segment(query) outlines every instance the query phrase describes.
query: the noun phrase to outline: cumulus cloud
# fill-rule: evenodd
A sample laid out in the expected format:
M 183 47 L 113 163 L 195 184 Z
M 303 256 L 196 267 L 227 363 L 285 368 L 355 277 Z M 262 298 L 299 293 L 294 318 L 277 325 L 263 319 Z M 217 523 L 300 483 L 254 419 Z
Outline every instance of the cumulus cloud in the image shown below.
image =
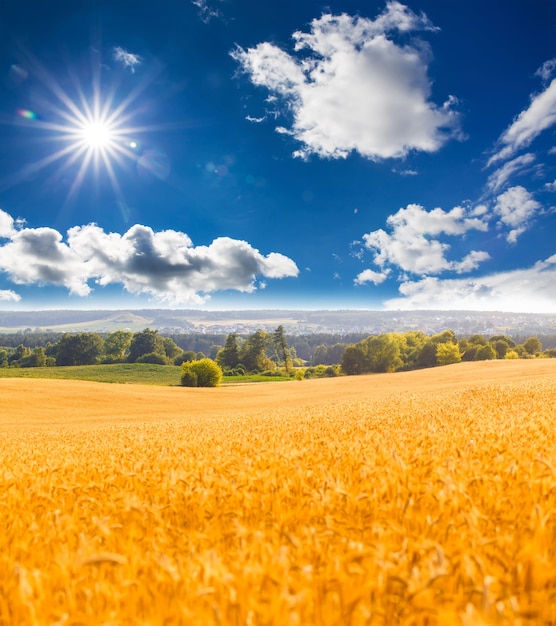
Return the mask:
M 388 276 L 389 272 L 388 270 L 384 272 L 377 272 L 370 269 L 366 269 L 358 274 L 354 281 L 355 285 L 363 285 L 367 283 L 372 283 L 378 285 L 384 282 Z
M 142 57 L 137 54 L 131 53 L 118 46 L 114 48 L 113 52 L 113 56 L 114 60 L 121 63 L 133 73 L 135 72 L 136 66 L 139 66 L 142 62 Z
M 487 188 L 493 193 L 497 192 L 505 186 L 511 178 L 517 174 L 522 173 L 534 163 L 535 159 L 535 155 L 531 153 L 526 153 L 507 162 L 490 175 L 487 182 Z
M 500 223 L 511 228 L 510 232 L 507 235 L 507 241 L 514 244 L 519 235 L 523 233 L 527 229 L 532 218 L 536 214 L 542 209 L 541 204 L 534 199 L 531 193 L 521 186 L 516 186 L 509 189 L 505 192 L 499 195 L 494 206 L 494 212 L 500 218 Z
M 556 283 L 556 254 L 528 268 L 508 271 L 470 279 L 440 279 L 436 277 L 426 277 L 420 280 L 406 282 L 399 286 L 400 297 L 388 300 L 383 304 L 387 310 L 435 309 L 444 310 L 510 310 L 518 312 L 542 312 L 554 309 L 555 304 L 554 287 Z
M 21 300 L 21 296 L 12 290 L 0 290 L 0 301 L 10 301 L 17 302 Z
M 450 97 L 442 106 L 431 102 L 431 82 L 427 74 L 430 53 L 425 43 L 397 43 L 392 39 L 395 33 L 435 29 L 426 16 L 416 14 L 399 2 L 389 1 L 384 12 L 374 20 L 345 14 L 337 15 L 325 14 L 311 22 L 310 33 L 297 32 L 293 33 L 295 56 L 266 41 L 246 50 L 238 46 L 231 54 L 249 76 L 252 82 L 269 90 L 273 99 L 280 97 L 293 117 L 291 128 L 280 126 L 275 130 L 292 135 L 302 146 L 293 155 L 305 158 L 313 154 L 325 158 L 345 158 L 353 151 L 371 159 L 402 158 L 412 150 L 435 152 L 449 139 L 459 135 L 459 117 L 454 108 L 455 98 Z
M 449 236 L 463 235 L 471 230 L 487 231 L 488 226 L 483 219 L 471 215 L 469 211 L 463 207 L 456 207 L 447 212 L 438 207 L 428 212 L 419 204 L 410 204 L 387 219 L 387 224 L 390 228 L 390 232 L 381 229 L 365 234 L 363 238 L 366 248 L 373 252 L 373 262 L 383 270 L 389 267 L 396 267 L 406 272 L 425 275 L 449 271 L 464 273 L 476 268 L 482 262 L 490 257 L 487 252 L 473 250 L 461 260 L 449 260 L 447 256 L 452 246 L 438 238 L 442 235 Z
M 10 238 L 14 232 L 14 220 L 9 214 L 4 211 L 0 209 L 0 238 Z
M 298 268 L 291 259 L 275 251 L 265 256 L 246 242 L 225 237 L 217 238 L 208 246 L 194 246 L 190 238 L 184 233 L 171 230 L 157 232 L 143 225 L 135 225 L 123 234 L 106 232 L 94 223 L 70 228 L 65 242 L 59 232 L 50 228 L 22 228 L 12 232 L 7 243 L 0 245 L 0 268 L 14 284 L 48 284 L 66 287 L 73 294 L 85 296 L 91 293 L 90 280 L 101 286 L 120 284 L 131 294 L 147 294 L 158 300 L 176 303 L 203 303 L 213 291 L 232 290 L 251 292 L 257 288 L 257 278 L 264 277 L 271 279 L 298 276 Z
M 510 126 L 502 134 L 498 141 L 500 148 L 488 161 L 488 165 L 510 158 L 518 151 L 528 147 L 538 135 L 556 123 L 556 79 L 554 79 L 544 91 L 532 97 L 529 107 L 520 113 Z

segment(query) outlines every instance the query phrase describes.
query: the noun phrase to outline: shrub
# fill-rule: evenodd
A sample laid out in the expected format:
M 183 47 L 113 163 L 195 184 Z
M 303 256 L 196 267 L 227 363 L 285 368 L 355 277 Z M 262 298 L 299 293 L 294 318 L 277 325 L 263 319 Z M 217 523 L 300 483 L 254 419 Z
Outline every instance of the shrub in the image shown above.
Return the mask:
M 195 361 L 189 361 L 182 364 L 182 376 L 181 381 L 183 386 L 214 387 L 218 386 L 222 377 L 222 369 L 212 359 L 206 358 Z M 196 377 L 196 384 L 192 384 L 195 380 L 191 373 Z
M 140 363 L 145 363 L 161 365 L 167 365 L 168 361 L 167 357 L 158 353 L 153 352 L 142 355 L 137 358 L 135 362 Z
M 181 382 L 182 386 L 191 387 L 198 387 L 198 378 L 196 373 L 192 369 L 188 369 L 182 372 Z

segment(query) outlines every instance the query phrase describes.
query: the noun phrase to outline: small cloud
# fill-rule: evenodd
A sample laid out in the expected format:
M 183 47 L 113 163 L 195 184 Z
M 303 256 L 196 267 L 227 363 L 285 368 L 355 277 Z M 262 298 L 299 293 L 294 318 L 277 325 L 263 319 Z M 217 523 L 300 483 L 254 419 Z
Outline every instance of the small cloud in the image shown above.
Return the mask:
M 451 246 L 440 239 L 440 236 L 460 236 L 472 230 L 487 231 L 489 226 L 482 218 L 472 215 L 467 208 L 459 206 L 447 211 L 438 208 L 428 211 L 418 204 L 411 204 L 386 219 L 390 232 L 380 229 L 363 235 L 365 247 L 373 252 L 373 261 L 383 270 L 389 266 L 393 266 L 405 272 L 424 275 L 439 273 L 446 271 L 465 272 L 475 268 L 478 263 L 488 258 L 488 253 L 473 250 L 461 260 L 449 260 L 447 256 Z
M 490 191 L 494 193 L 498 191 L 507 184 L 510 179 L 517 174 L 526 172 L 528 167 L 535 161 L 535 155 L 531 153 L 527 153 L 511 160 L 506 163 L 490 175 L 487 182 L 487 186 Z
M 545 189 L 548 191 L 556 191 L 556 179 L 552 182 L 547 183 L 544 185 L 544 189 Z
M 556 69 L 556 59 L 551 59 L 543 63 L 543 64 L 534 74 L 538 76 L 545 82 L 549 80 Z
M 539 94 L 532 96 L 529 107 L 521 112 L 510 126 L 504 132 L 498 140 L 499 150 L 488 160 L 487 167 L 497 162 L 511 158 L 516 152 L 527 147 L 544 131 L 556 123 L 556 79 L 554 79 L 546 89 Z
M 199 16 L 203 22 L 208 23 L 213 18 L 221 18 L 222 14 L 220 10 L 212 5 L 208 0 L 191 0 L 192 4 L 199 9 Z
M 534 199 L 531 193 L 521 186 L 516 186 L 499 195 L 493 208 L 495 214 L 499 216 L 501 224 L 511 229 L 506 238 L 509 243 L 515 243 L 520 234 L 526 231 L 531 220 L 542 208 L 541 204 Z
M 400 170 L 396 170 L 394 169 L 393 171 L 401 176 L 417 176 L 418 174 L 419 173 L 415 170 L 411 169 Z
M 15 292 L 11 290 L 0 290 L 0 301 L 9 301 L 18 302 L 21 300 L 21 296 Z
M 261 123 L 265 121 L 266 117 L 267 116 L 257 117 L 253 117 L 249 115 L 247 115 L 245 119 L 251 122 L 256 123 Z
M 131 53 L 118 46 L 114 48 L 113 52 L 113 56 L 114 60 L 123 64 L 125 68 L 129 68 L 132 73 L 134 73 L 137 65 L 138 67 L 142 62 L 142 57 L 137 54 Z
M 359 285 L 363 285 L 367 283 L 373 283 L 374 285 L 378 285 L 384 282 L 389 274 L 389 270 L 382 272 L 377 272 L 370 269 L 366 269 L 358 274 L 354 280 L 354 284 Z

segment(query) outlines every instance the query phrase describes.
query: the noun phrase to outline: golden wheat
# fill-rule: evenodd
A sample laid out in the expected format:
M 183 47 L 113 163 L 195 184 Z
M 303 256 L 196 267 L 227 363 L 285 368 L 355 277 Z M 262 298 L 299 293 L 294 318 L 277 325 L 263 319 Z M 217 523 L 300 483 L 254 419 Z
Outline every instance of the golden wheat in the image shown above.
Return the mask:
M 539 362 L 458 365 L 427 372 L 286 383 L 213 390 L 153 389 L 63 381 L 1 380 L 0 463 L 0 625 L 233 625 L 405 625 L 556 624 L 556 360 Z

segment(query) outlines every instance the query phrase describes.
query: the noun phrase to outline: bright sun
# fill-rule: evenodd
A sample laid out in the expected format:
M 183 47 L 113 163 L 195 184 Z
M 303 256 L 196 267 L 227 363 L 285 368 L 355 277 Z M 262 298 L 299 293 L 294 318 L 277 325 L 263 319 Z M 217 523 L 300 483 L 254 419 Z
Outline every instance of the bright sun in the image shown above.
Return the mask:
M 97 149 L 105 148 L 109 146 L 113 139 L 113 134 L 109 125 L 100 121 L 94 121 L 92 122 L 88 122 L 83 125 L 81 134 L 83 141 L 88 148 Z

